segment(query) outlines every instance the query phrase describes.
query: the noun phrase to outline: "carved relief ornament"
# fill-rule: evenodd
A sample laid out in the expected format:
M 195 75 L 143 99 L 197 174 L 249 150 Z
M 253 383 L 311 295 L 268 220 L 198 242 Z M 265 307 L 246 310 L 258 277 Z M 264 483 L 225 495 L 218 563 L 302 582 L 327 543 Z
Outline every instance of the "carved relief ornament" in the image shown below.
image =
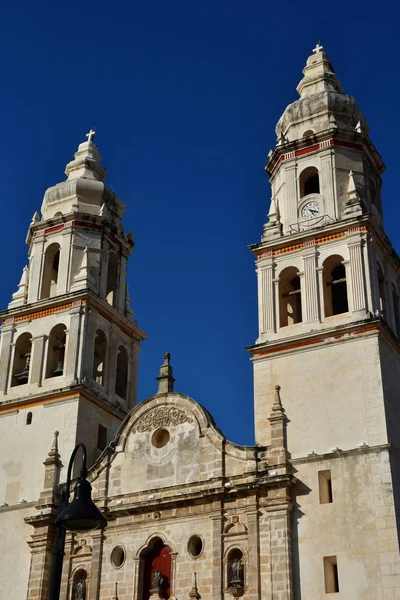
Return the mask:
M 175 426 L 185 423 L 185 422 L 192 423 L 193 419 L 187 415 L 184 411 L 175 407 L 159 407 L 143 415 L 138 421 L 132 431 L 141 433 L 164 427 Z

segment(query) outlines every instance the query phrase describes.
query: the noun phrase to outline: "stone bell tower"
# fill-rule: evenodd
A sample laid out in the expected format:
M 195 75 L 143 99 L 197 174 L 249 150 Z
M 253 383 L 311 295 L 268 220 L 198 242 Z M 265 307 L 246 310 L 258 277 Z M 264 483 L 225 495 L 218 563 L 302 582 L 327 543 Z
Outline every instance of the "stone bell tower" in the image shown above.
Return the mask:
M 133 318 L 127 286 L 127 262 L 134 245 L 132 233 L 125 235 L 121 221 L 126 206 L 104 182 L 106 173 L 91 131 L 66 168 L 67 179 L 47 190 L 42 203 L 41 218 L 36 212 L 28 230 L 29 264 L 24 268 L 18 288 L 2 318 L 0 361 L 0 446 L 3 463 L 13 461 L 13 467 L 4 467 L 0 483 L 0 502 L 12 507 L 23 499 L 28 502 L 37 499 L 42 485 L 42 460 L 45 456 L 55 429 L 59 431 L 58 443 L 61 456 L 65 461 L 78 441 L 85 441 L 91 463 L 113 438 L 125 415 L 136 403 L 138 357 L 141 341 L 146 337 Z
M 257 263 L 259 330 L 257 342 L 249 349 L 254 366 L 256 439 L 261 446 L 271 443 L 269 416 L 273 402 L 273 386 L 280 383 L 282 400 L 288 417 L 287 443 L 297 482 L 293 490 L 294 513 L 292 537 L 295 598 L 323 598 L 325 593 L 339 593 L 341 598 L 395 598 L 396 574 L 400 568 L 396 519 L 400 510 L 400 417 L 398 388 L 400 379 L 399 259 L 384 232 L 381 201 L 381 176 L 385 167 L 370 139 L 368 125 L 354 99 L 344 93 L 326 53 L 318 44 L 303 70 L 304 76 L 297 88 L 300 98 L 286 108 L 276 127 L 277 144 L 269 153 L 266 168 L 272 188 L 272 199 L 261 242 L 250 247 Z

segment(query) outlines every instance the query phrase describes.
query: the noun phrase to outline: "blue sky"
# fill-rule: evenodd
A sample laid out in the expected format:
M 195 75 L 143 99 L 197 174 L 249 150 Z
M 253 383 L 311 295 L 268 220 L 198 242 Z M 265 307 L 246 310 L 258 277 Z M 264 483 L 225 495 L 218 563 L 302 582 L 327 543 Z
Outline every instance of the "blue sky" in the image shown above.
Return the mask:
M 64 168 L 89 129 L 95 125 L 98 132 L 96 140 L 108 172 L 108 182 L 127 205 L 125 227 L 135 232 L 136 245 L 128 269 L 133 308 L 139 323 L 149 334 L 140 357 L 139 400 L 156 392 L 156 376 L 165 351 L 171 351 L 177 391 L 190 395 L 209 409 L 226 435 L 236 443 L 254 443 L 252 369 L 245 347 L 253 343 L 257 334 L 256 278 L 253 259 L 246 245 L 259 241 L 270 198 L 268 178 L 263 169 L 268 152 L 275 142 L 274 126 L 287 104 L 298 98 L 295 89 L 308 56 L 319 38 L 330 58 L 346 93 L 355 96 L 371 127 L 371 137 L 387 166 L 383 196 L 387 234 L 398 249 L 397 139 L 399 135 L 398 102 L 398 6 L 393 2 L 311 3 L 222 0 L 153 2 L 38 2 L 3 3 L 0 37 L 1 65 L 0 121 L 1 141 L 0 145 L 3 229 L 0 238 L 0 255 L 2 263 L 1 307 L 5 307 L 16 287 L 26 260 L 25 235 L 33 212 L 40 209 L 44 189 L 64 179 Z

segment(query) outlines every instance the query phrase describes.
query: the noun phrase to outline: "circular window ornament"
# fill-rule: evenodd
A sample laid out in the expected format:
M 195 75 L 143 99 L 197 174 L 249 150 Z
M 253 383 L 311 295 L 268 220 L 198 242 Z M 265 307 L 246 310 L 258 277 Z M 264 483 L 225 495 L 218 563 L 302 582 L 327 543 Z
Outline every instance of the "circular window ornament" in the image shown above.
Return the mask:
M 167 444 L 170 440 L 170 434 L 168 430 L 163 428 L 161 428 L 156 430 L 153 434 L 151 442 L 154 447 L 157 448 L 162 448 L 167 445 Z
M 189 539 L 187 548 L 190 555 L 194 558 L 198 558 L 201 554 L 203 550 L 203 542 L 199 535 L 192 535 Z
M 111 553 L 111 562 L 113 566 L 113 567 L 117 569 L 122 567 L 125 561 L 126 555 L 125 556 L 125 551 L 121 546 L 117 546 L 115 547 L 114 547 Z

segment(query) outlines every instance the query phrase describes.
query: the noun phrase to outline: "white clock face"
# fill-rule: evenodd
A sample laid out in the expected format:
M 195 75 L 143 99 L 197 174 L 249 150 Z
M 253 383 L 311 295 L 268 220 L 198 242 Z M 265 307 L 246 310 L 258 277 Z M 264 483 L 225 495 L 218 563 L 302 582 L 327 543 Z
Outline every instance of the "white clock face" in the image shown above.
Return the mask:
M 306 204 L 303 207 L 301 212 L 302 216 L 306 219 L 310 219 L 316 217 L 320 214 L 321 210 L 321 208 L 317 201 L 311 201 Z

